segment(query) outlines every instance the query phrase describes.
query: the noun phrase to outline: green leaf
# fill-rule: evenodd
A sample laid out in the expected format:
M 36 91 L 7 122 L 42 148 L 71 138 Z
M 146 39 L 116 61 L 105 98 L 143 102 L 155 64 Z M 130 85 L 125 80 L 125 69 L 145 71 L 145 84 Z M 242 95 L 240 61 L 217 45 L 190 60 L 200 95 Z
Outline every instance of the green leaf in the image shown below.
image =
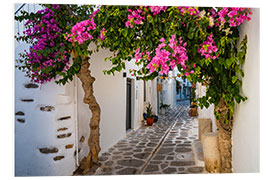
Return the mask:
M 229 59 L 226 59 L 226 64 L 228 69 L 230 67 L 232 63 L 232 59 L 231 58 L 227 58 Z
M 233 76 L 232 79 L 232 83 L 234 84 L 237 80 L 238 79 L 237 76 Z
M 124 29 L 123 32 L 124 37 L 126 37 L 128 33 L 128 29 Z

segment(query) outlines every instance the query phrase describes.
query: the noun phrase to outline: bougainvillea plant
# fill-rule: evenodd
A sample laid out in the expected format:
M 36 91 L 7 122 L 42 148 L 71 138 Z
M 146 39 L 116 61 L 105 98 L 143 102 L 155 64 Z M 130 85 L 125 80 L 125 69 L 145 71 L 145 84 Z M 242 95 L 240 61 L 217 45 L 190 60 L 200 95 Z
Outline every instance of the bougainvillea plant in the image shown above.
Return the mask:
M 99 142 L 99 131 L 100 109 L 93 94 L 93 83 L 95 78 L 91 76 L 89 69 L 91 54 L 104 47 L 114 54 L 104 59 L 112 63 L 112 68 L 103 71 L 109 75 L 125 69 L 125 62 L 135 58 L 135 63 L 139 66 L 139 70 L 129 70 L 132 74 L 140 79 L 151 80 L 160 75 L 168 74 L 169 71 L 177 67 L 181 75 L 194 83 L 199 82 L 207 87 L 206 96 L 197 99 L 200 106 L 208 108 L 210 104 L 215 104 L 215 113 L 219 130 L 219 144 L 221 156 L 221 172 L 231 172 L 231 133 L 235 103 L 239 103 L 247 99 L 239 92 L 242 84 L 241 79 L 244 75 L 242 68 L 245 58 L 247 46 L 247 36 L 240 41 L 238 26 L 250 20 L 251 8 L 225 8 L 153 6 L 97 6 L 94 10 L 93 6 L 59 5 L 46 5 L 46 9 L 32 14 L 24 12 L 17 20 L 27 19 L 25 34 L 17 38 L 34 45 L 23 54 L 18 67 L 26 70 L 26 74 L 36 82 L 43 83 L 59 77 L 56 82 L 62 84 L 72 81 L 74 75 L 77 75 L 82 82 L 85 93 L 84 102 L 88 104 L 93 114 L 90 123 L 91 132 L 88 143 L 90 150 L 89 155 L 83 163 L 82 168 L 85 173 L 91 169 L 92 164 L 98 164 Z M 90 43 L 97 44 L 95 49 L 88 49 Z M 73 59 L 69 58 L 72 53 Z

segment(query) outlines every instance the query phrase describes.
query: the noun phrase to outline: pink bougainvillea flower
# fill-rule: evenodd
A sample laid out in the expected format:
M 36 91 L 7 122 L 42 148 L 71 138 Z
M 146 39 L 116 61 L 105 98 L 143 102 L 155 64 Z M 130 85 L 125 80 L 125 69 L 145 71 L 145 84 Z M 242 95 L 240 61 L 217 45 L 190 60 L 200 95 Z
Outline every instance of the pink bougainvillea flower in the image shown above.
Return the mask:
M 161 42 L 155 50 L 155 56 L 151 59 L 149 64 L 147 66 L 148 70 L 149 68 L 150 73 L 153 73 L 154 71 L 158 71 L 160 75 L 167 74 L 168 74 L 169 70 L 175 68 L 179 63 L 185 70 L 186 66 L 185 63 L 188 58 L 187 55 L 187 51 L 184 46 L 186 46 L 186 43 L 183 43 L 181 36 L 178 41 L 177 39 L 176 41 L 176 36 L 174 35 L 173 34 L 169 40 L 169 44 L 167 44 L 166 45 L 164 37 L 159 40 Z M 166 46 L 170 48 L 170 50 L 166 50 Z
M 132 23 L 137 24 L 143 24 L 144 19 L 145 21 L 144 13 L 140 7 L 138 8 L 133 10 L 129 9 L 127 9 L 127 12 L 129 12 L 128 19 L 128 21 L 126 21 L 125 26 L 129 28 L 133 28 L 133 27 Z
M 202 57 L 203 55 L 205 59 L 215 59 L 220 55 L 216 52 L 218 51 L 217 45 L 216 47 L 214 40 L 213 39 L 213 35 L 212 33 L 206 38 L 208 39 L 201 44 L 199 50 L 198 48 L 198 53 L 200 53 Z

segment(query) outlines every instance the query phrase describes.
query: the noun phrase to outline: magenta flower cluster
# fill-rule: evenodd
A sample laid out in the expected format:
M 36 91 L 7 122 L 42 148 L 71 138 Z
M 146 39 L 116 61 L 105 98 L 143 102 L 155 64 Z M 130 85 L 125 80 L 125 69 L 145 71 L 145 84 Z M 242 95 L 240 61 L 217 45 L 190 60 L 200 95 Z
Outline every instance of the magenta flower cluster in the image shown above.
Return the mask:
M 91 41 L 93 38 L 93 37 L 90 33 L 91 30 L 95 30 L 96 28 L 96 23 L 95 25 L 94 21 L 92 17 L 91 19 L 82 21 L 78 23 L 77 23 L 72 27 L 71 34 L 67 33 L 66 35 L 66 39 L 70 42 L 79 42 L 77 43 L 81 44 L 90 39 Z
M 200 12 L 197 7 L 191 7 L 187 6 L 189 7 L 178 7 L 178 9 L 182 15 L 188 14 L 192 16 L 194 16 L 200 13 Z
M 133 28 L 132 21 L 135 24 L 143 24 L 143 20 L 145 20 L 144 14 L 145 14 L 142 9 L 143 8 L 137 8 L 139 9 L 135 9 L 133 10 L 129 9 L 127 10 L 129 13 L 128 17 L 128 21 L 126 21 L 125 26 L 128 27 Z
M 169 44 L 166 44 L 164 38 L 161 38 L 160 41 L 161 42 L 155 50 L 155 55 L 150 62 L 146 67 L 150 70 L 150 73 L 153 73 L 154 71 L 158 71 L 160 75 L 167 74 L 168 74 L 169 70 L 171 70 L 175 68 L 177 64 L 181 64 L 181 66 L 185 69 L 187 68 L 186 67 L 185 63 L 188 59 L 186 47 L 187 44 L 183 42 L 182 38 L 180 36 L 179 41 L 177 40 L 176 39 L 175 35 L 171 35 L 173 36 L 169 39 Z M 170 49 L 168 50 L 165 49 Z
M 62 52 L 58 49 L 53 47 L 59 45 L 56 41 L 62 31 L 59 27 L 57 22 L 55 21 L 53 13 L 51 9 L 47 8 L 36 13 L 43 15 L 39 21 L 32 20 L 28 20 L 25 24 L 26 27 L 28 27 L 23 33 L 30 37 L 34 44 L 35 45 L 31 46 L 29 52 L 25 51 L 25 55 L 28 60 L 28 64 L 31 68 L 28 74 L 32 79 L 35 82 L 39 83 L 43 83 L 49 81 L 54 78 L 53 71 L 46 72 L 46 68 L 58 68 L 58 65 L 62 63 L 68 68 L 68 60 L 66 55 L 66 51 Z M 48 55 L 43 55 L 44 50 Z M 45 51 L 49 48 L 51 51 Z M 59 6 L 54 6 L 57 8 Z
M 98 9 L 94 11 L 92 15 L 90 15 L 88 20 L 85 20 L 77 23 L 72 27 L 70 35 L 69 33 L 66 33 L 65 38 L 70 42 L 77 42 L 80 44 L 81 44 L 88 40 L 92 40 L 93 38 L 92 34 L 95 29 L 96 29 L 96 25 L 94 21 L 94 17 L 96 16 L 100 9 Z M 107 32 L 105 28 L 104 28 L 100 31 L 100 35 L 98 38 L 104 41 L 106 32 Z
M 135 56 L 134 56 L 136 61 L 136 65 L 139 61 L 139 59 L 140 61 L 143 57 L 144 53 L 144 52 L 140 52 L 140 48 L 137 48 L 135 52 Z M 151 60 L 150 53 L 150 52 L 146 50 L 146 51 L 145 55 L 147 56 L 144 56 L 144 58 L 146 58 L 149 62 Z
M 154 14 L 152 15 L 157 15 L 158 14 L 162 11 L 166 12 L 165 11 L 167 10 L 168 6 L 150 6 L 151 12 Z
M 99 39 L 104 40 L 105 38 L 105 33 L 107 32 L 105 28 L 103 28 L 100 32 L 100 34 Z
M 243 23 L 247 20 L 249 21 L 251 19 L 250 16 L 252 13 L 250 9 L 248 8 L 222 8 L 218 13 L 218 20 L 217 18 L 218 23 L 216 24 L 217 26 L 221 23 L 225 23 L 228 22 L 229 24 L 229 26 L 234 27 L 238 26 Z
M 213 39 L 213 35 L 212 33 L 206 38 L 208 39 L 201 44 L 199 50 L 198 48 L 198 53 L 202 54 L 201 55 L 202 57 L 203 55 L 205 59 L 213 59 L 213 60 L 219 57 L 219 54 L 217 53 L 218 49 Z

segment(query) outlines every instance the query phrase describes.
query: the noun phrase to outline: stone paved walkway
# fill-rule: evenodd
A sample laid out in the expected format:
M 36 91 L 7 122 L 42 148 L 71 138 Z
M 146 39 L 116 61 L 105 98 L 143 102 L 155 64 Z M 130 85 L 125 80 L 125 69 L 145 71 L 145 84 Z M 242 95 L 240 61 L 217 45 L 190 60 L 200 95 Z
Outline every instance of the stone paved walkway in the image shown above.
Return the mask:
M 159 121 L 152 126 L 144 126 L 138 129 L 138 130 L 127 135 L 127 137 L 121 140 L 106 152 L 101 155 L 100 158 L 101 166 L 99 167 L 94 175 L 117 175 L 140 174 L 173 174 L 196 173 L 204 173 L 204 167 L 196 166 L 192 146 L 193 141 L 197 139 L 197 122 L 195 119 L 188 116 L 188 110 L 189 104 L 184 102 L 170 110 L 170 112 L 163 116 L 159 114 Z

